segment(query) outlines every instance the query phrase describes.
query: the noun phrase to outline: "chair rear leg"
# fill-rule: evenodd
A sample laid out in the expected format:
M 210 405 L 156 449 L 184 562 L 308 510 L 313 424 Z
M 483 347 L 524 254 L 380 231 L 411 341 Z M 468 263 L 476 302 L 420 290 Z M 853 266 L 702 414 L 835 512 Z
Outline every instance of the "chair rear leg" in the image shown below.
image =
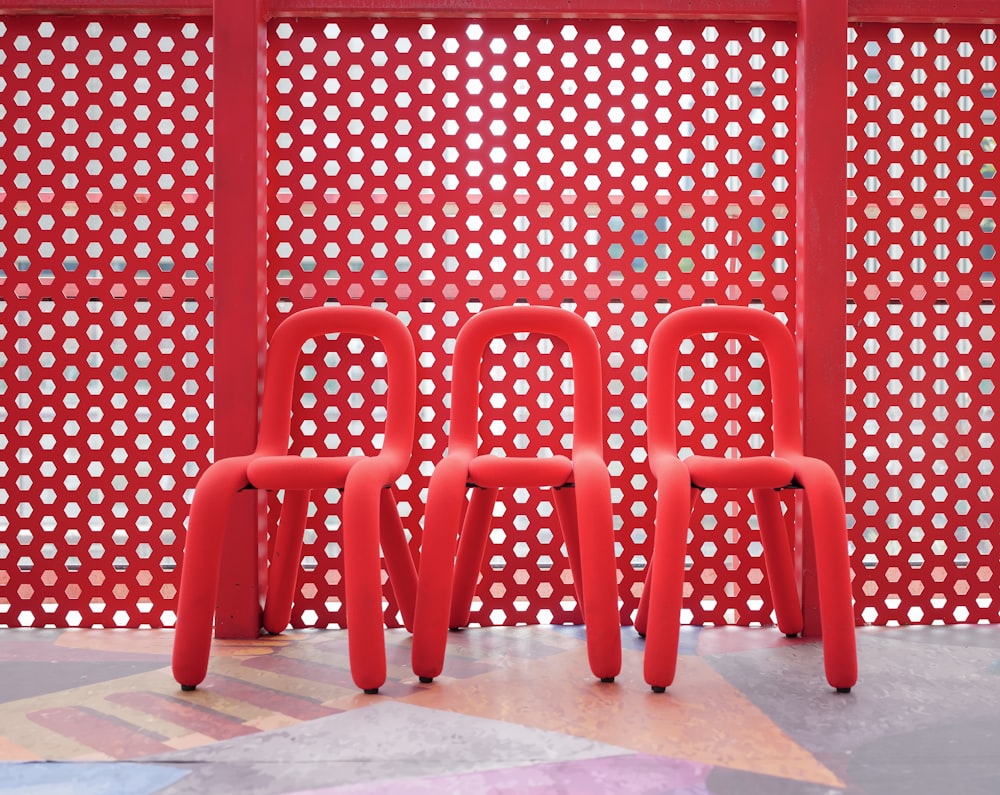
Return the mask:
M 380 515 L 380 534 L 383 553 L 390 582 L 406 629 L 412 632 L 414 607 L 416 598 L 417 584 L 416 570 L 399 513 L 395 492 L 390 486 L 381 490 Z
M 649 604 L 649 596 L 651 589 L 651 583 L 653 570 L 652 563 L 652 553 L 650 555 L 646 565 L 646 570 L 643 587 L 633 624 L 636 633 L 642 637 L 645 637 L 648 622 Z
M 305 491 L 286 490 L 279 518 L 272 552 L 268 568 L 268 583 L 263 614 L 263 626 L 268 633 L 281 634 L 289 624 L 297 583 L 311 492 Z
M 803 628 L 803 617 L 796 579 L 793 555 L 786 523 L 782 514 L 780 496 L 772 489 L 753 489 L 753 498 L 759 524 L 767 575 L 778 626 L 781 632 L 789 636 L 799 635 Z
M 580 554 L 579 521 L 578 523 L 576 488 L 569 486 L 564 486 L 552 489 L 553 500 L 557 521 L 567 552 L 567 557 L 573 578 L 574 591 L 582 620 L 586 623 L 585 607 L 582 589 L 583 576 Z
M 462 523 L 462 529 L 459 538 L 450 613 L 449 628 L 456 629 L 468 626 L 471 614 L 471 608 L 485 552 L 492 520 L 492 513 L 498 494 L 498 488 L 476 488 L 472 490 L 470 501 Z
M 239 490 L 247 485 L 245 459 L 224 459 L 209 466 L 198 482 L 192 502 L 181 568 L 181 578 L 177 604 L 177 616 L 172 658 L 172 669 L 175 680 L 186 690 L 192 690 L 203 681 L 207 672 L 219 581 L 225 526 L 233 498 Z
M 456 455 L 446 457 L 437 466 L 429 483 L 425 512 L 422 544 L 418 569 L 417 595 L 414 614 L 412 648 L 412 669 L 422 681 L 429 682 L 443 670 L 447 640 L 457 540 L 464 513 L 468 458 Z

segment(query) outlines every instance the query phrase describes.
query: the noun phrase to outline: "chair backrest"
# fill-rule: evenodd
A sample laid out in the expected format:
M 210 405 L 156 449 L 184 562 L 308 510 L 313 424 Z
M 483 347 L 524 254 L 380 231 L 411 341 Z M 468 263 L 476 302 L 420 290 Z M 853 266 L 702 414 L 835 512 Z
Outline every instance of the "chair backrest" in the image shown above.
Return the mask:
M 449 437 L 449 451 L 475 455 L 478 451 L 479 439 L 478 432 L 481 365 L 484 354 L 491 341 L 499 337 L 524 332 L 561 340 L 566 346 L 572 358 L 573 370 L 573 446 L 575 450 L 589 449 L 603 452 L 602 392 L 603 384 L 600 348 L 595 333 L 580 316 L 560 308 L 516 304 L 512 306 L 485 309 L 464 324 L 457 335 L 452 367 L 451 414 Z
M 648 401 L 648 441 L 650 450 L 677 454 L 677 399 L 675 386 L 679 354 L 684 340 L 711 333 L 732 337 L 747 336 L 757 339 L 763 347 L 771 383 L 772 405 L 773 446 L 776 456 L 802 454 L 798 357 L 795 340 L 785 325 L 774 315 L 758 309 L 734 306 L 703 305 L 683 308 L 669 313 L 657 326 L 650 340 L 647 395 Z
M 404 324 L 393 314 L 378 308 L 336 305 L 311 308 L 295 312 L 282 321 L 274 333 L 269 345 L 262 405 L 260 428 L 256 452 L 271 455 L 284 455 L 288 449 L 293 397 L 299 357 L 304 343 L 311 339 L 332 334 L 377 338 L 381 343 L 386 356 L 387 384 L 384 436 L 380 454 L 410 454 L 414 435 L 416 407 L 416 361 L 412 337 Z

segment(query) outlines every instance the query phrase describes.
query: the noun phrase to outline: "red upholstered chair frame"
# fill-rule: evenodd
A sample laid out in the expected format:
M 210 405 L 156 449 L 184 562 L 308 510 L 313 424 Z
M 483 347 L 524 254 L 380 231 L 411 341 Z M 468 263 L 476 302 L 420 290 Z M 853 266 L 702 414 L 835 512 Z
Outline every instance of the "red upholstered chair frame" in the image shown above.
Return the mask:
M 218 585 L 224 525 L 234 495 L 242 489 L 286 490 L 269 562 L 268 583 L 262 623 L 271 634 L 283 631 L 289 620 L 300 561 L 310 494 L 315 490 L 342 489 L 345 594 L 351 670 L 356 685 L 371 693 L 386 681 L 386 663 L 383 630 L 380 545 L 405 624 L 411 627 L 416 588 L 415 569 L 398 513 L 392 486 L 405 470 L 411 457 L 415 425 L 416 363 L 412 338 L 403 323 L 387 311 L 366 307 L 329 306 L 307 309 L 291 315 L 278 326 L 270 342 L 258 442 L 252 454 L 223 459 L 212 464 L 199 480 L 193 497 L 181 576 L 173 660 L 174 677 L 186 689 L 193 689 L 206 676 Z M 375 456 L 304 457 L 288 454 L 294 384 L 301 350 L 306 340 L 331 334 L 378 338 L 386 354 L 387 386 L 384 442 Z
M 412 668 L 422 681 L 430 681 L 443 670 L 448 628 L 466 627 L 485 550 L 498 489 L 505 487 L 552 487 L 559 528 L 565 545 L 587 631 L 588 658 L 594 675 L 609 682 L 621 671 L 621 643 L 609 470 L 603 458 L 602 373 L 600 349 L 594 332 L 580 316 L 560 308 L 516 305 L 485 310 L 468 321 L 458 332 L 453 361 L 448 455 L 434 469 L 428 490 L 413 631 Z M 573 366 L 573 438 L 571 455 L 546 457 L 480 455 L 478 428 L 481 360 L 492 339 L 524 331 L 560 340 L 568 346 Z
M 644 670 L 646 681 L 658 692 L 673 683 L 677 659 L 689 517 L 694 504 L 703 488 L 751 490 L 758 518 L 766 568 L 779 628 L 789 636 L 802 632 L 803 619 L 794 566 L 793 547 L 782 513 L 777 491 L 788 488 L 802 489 L 813 528 L 826 677 L 833 687 L 846 692 L 857 682 L 857 668 L 853 610 L 844 501 L 839 481 L 829 464 L 803 454 L 797 351 L 791 333 L 777 317 L 753 308 L 708 305 L 681 309 L 667 315 L 654 330 L 649 347 L 647 424 L 649 461 L 658 489 L 653 553 L 636 621 L 636 630 L 646 636 Z M 756 338 L 763 346 L 770 376 L 772 397 L 773 455 L 730 458 L 695 455 L 682 459 L 678 455 L 675 387 L 679 352 L 683 341 L 712 333 Z

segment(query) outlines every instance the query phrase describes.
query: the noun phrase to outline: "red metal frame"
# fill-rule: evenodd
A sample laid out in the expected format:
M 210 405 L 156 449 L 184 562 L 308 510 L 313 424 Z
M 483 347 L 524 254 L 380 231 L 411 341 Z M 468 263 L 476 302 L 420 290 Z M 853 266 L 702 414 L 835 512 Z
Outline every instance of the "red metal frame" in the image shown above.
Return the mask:
M 448 2 L 408 0 L 266 0 L 263 6 L 264 18 L 323 16 L 376 16 L 380 14 L 430 16 L 594 16 L 606 18 L 708 19 L 761 20 L 796 20 L 804 0 L 637 0 L 612 5 L 606 0 L 537 0 L 531 3 L 524 0 L 455 0 Z M 1000 21 L 1000 13 L 995 3 L 985 0 L 953 0 L 945 4 L 935 0 L 848 0 L 848 22 L 967 23 L 993 24 Z M 211 0 L 131 0 L 97 0 L 84 4 L 77 0 L 5 0 L 0 5 L 0 14 L 103 14 L 208 15 L 219 11 Z
M 490 16 L 696 19 L 798 20 L 799 63 L 797 156 L 799 178 L 796 213 L 799 219 L 797 321 L 802 350 L 807 452 L 830 462 L 840 472 L 844 467 L 844 404 L 828 400 L 844 387 L 844 305 L 843 252 L 845 248 L 845 150 L 847 99 L 843 91 L 847 76 L 846 28 L 850 22 L 962 24 L 995 24 L 1000 18 L 996 4 L 974 0 L 954 0 L 946 4 L 929 0 L 855 0 L 833 3 L 818 0 L 635 1 L 610 6 L 605 0 L 514 2 L 431 2 L 376 0 L 360 3 L 337 0 L 256 0 L 252 3 L 235 0 L 176 0 L 172 2 L 100 0 L 86 4 L 64 0 L 14 0 L 0 4 L 0 16 L 86 14 L 129 15 L 215 15 L 215 135 L 222 144 L 215 146 L 215 310 L 216 456 L 245 452 L 253 445 L 264 328 L 264 78 L 266 19 L 305 16 Z M 258 506 L 248 497 L 239 521 L 232 526 L 232 580 L 220 612 L 220 634 L 254 636 L 258 627 L 259 556 L 234 537 L 256 533 L 260 548 L 263 534 Z M 808 561 L 804 575 L 808 630 L 812 590 Z
M 265 326 L 266 220 L 265 164 L 266 160 L 266 35 L 262 0 L 217 0 L 215 11 L 215 255 L 215 459 L 247 454 L 255 448 Z M 255 637 L 260 628 L 259 594 L 265 572 L 262 552 L 266 541 L 260 501 L 254 491 L 238 497 L 227 524 L 225 581 L 220 586 L 216 633 L 221 637 Z
M 828 462 L 843 482 L 845 466 L 845 398 L 841 398 L 846 380 L 846 343 L 844 333 L 846 297 L 844 258 L 846 243 L 846 177 L 847 94 L 843 89 L 847 59 L 847 35 L 831 35 L 831 31 L 847 29 L 847 3 L 830 0 L 805 0 L 801 4 L 798 35 L 798 128 L 796 140 L 797 172 L 797 338 L 801 356 L 805 454 Z M 819 635 L 820 622 L 813 540 L 809 522 L 799 522 L 804 528 L 802 543 L 796 547 L 801 553 L 804 623 L 805 635 Z
M 81 15 L 88 14 L 137 15 L 154 15 L 159 16 L 182 15 L 210 16 L 214 10 L 211 0 L 173 0 L 167 4 L 159 0 L 133 0 L 126 2 L 119 0 L 95 0 L 86 3 L 64 0 L 5 0 L 0 5 L 0 15 L 63 15 L 68 14 Z
M 1000 11 L 995 3 L 985 0 L 952 0 L 948 3 L 937 0 L 849 0 L 848 7 L 849 19 L 853 22 L 865 22 L 892 23 L 896 22 L 937 24 L 968 23 L 993 24 L 1000 21 Z
M 424 0 L 367 0 L 361 3 L 354 0 L 269 0 L 268 11 L 271 18 L 292 17 L 364 16 L 402 15 L 428 17 L 455 17 L 586 18 L 619 19 L 704 19 L 756 21 L 779 20 L 786 21 L 796 19 L 796 0 L 658 0 L 629 0 L 611 4 L 606 0 L 515 0 L 511 2 L 495 2 L 491 0 L 446 0 L 437 2 Z

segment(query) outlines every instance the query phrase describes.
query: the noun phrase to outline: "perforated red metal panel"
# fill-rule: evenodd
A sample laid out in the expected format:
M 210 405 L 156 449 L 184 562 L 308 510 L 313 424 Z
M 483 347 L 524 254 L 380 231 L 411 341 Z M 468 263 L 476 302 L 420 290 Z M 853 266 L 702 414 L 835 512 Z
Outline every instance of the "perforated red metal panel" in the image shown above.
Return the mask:
M 269 325 L 290 311 L 329 300 L 381 305 L 405 318 L 418 344 L 422 373 L 417 447 L 410 477 L 400 485 L 406 524 L 417 540 L 427 477 L 445 451 L 450 354 L 456 329 L 479 308 L 522 301 L 562 305 L 585 316 L 600 338 L 607 364 L 607 456 L 613 475 L 624 619 L 636 605 L 653 515 L 653 493 L 644 459 L 646 339 L 665 310 L 686 302 L 761 303 L 768 310 L 794 316 L 794 25 L 582 21 L 281 20 L 269 33 Z M 500 624 L 575 619 L 568 571 L 551 538 L 552 509 L 546 493 L 520 490 L 502 495 L 474 622 Z M 700 622 L 767 621 L 770 610 L 746 499 L 721 500 L 699 516 L 689 579 L 688 618 Z M 486 442 L 514 452 L 542 446 L 558 452 L 568 427 L 559 407 L 562 362 L 538 340 L 510 340 L 487 367 L 483 428 Z M 296 623 L 340 623 L 337 506 L 321 502 L 311 525 Z M 355 436 L 338 427 L 339 443 L 352 446 L 375 432 L 367 401 L 374 391 L 364 362 L 349 390 L 342 366 L 318 377 L 298 408 L 317 450 L 333 446 L 324 417 L 359 411 Z M 732 446 L 749 449 L 757 443 L 748 402 L 739 405 L 714 385 L 735 373 L 724 346 L 710 344 L 706 384 L 691 388 L 699 415 L 735 432 Z
M 997 42 L 995 28 L 864 25 L 851 31 L 851 61 L 849 289 L 849 511 L 853 518 L 855 592 L 862 619 L 873 624 L 998 621 L 997 534 L 994 517 L 997 394 L 995 390 L 995 218 Z
M 0 308 L 3 314 L 0 354 L 0 470 L 0 625 L 138 626 L 171 623 L 175 576 L 190 490 L 211 452 L 211 72 L 210 25 L 193 19 L 50 18 L 0 18 Z
M 418 548 L 426 479 L 445 450 L 450 354 L 455 332 L 479 308 L 522 301 L 559 304 L 586 317 L 601 339 L 606 361 L 608 460 L 613 474 L 624 620 L 636 605 L 655 504 L 644 459 L 645 342 L 662 313 L 686 302 L 752 303 L 794 321 L 794 24 L 423 19 L 277 20 L 269 29 L 269 328 L 289 311 L 327 301 L 381 305 L 405 318 L 414 334 L 422 365 L 418 438 L 411 473 L 398 484 L 405 522 Z M 158 625 L 173 622 L 174 568 L 193 483 L 211 455 L 211 47 L 207 20 L 100 16 L 0 19 L 0 417 L 0 625 Z M 994 492 L 995 28 L 864 25 L 851 30 L 850 221 L 848 263 L 848 499 L 859 615 L 870 623 L 996 621 Z M 577 619 L 568 572 L 552 534 L 552 508 L 546 493 L 519 489 L 502 496 L 474 621 L 487 624 Z M 713 494 L 694 517 L 685 621 L 766 623 L 770 611 L 749 500 Z M 562 405 L 568 371 L 559 346 L 513 337 L 496 346 L 485 369 L 484 442 L 512 451 L 559 450 L 568 427 Z M 298 411 L 298 450 L 371 449 L 378 441 L 383 373 L 377 344 L 336 339 L 306 354 Z M 769 390 L 753 348 L 709 341 L 685 361 L 684 427 L 693 448 L 767 449 L 759 427 Z M 314 507 L 295 622 L 321 626 L 342 624 L 337 494 L 330 493 Z

